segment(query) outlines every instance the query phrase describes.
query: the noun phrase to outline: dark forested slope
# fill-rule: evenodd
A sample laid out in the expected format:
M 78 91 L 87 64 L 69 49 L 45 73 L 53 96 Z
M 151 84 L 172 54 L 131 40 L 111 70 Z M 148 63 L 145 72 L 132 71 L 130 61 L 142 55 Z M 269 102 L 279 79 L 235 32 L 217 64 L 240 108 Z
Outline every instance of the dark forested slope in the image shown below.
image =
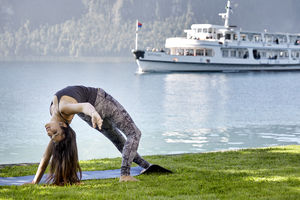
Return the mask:
M 142 48 L 151 47 L 162 48 L 166 37 L 184 35 L 183 30 L 189 28 L 192 23 L 205 23 L 224 24 L 218 14 L 225 11 L 226 0 L 50 0 L 0 0 L 0 56 L 100 56 L 113 55 L 122 56 L 130 54 L 130 50 L 134 47 L 135 33 L 135 22 L 138 18 L 143 24 L 140 34 L 139 44 Z M 253 0 L 249 1 L 241 0 L 232 0 L 234 11 L 232 15 L 232 24 L 240 26 L 244 29 L 261 31 L 265 29 L 278 32 L 300 32 L 300 28 L 298 24 L 300 4 L 299 0 Z

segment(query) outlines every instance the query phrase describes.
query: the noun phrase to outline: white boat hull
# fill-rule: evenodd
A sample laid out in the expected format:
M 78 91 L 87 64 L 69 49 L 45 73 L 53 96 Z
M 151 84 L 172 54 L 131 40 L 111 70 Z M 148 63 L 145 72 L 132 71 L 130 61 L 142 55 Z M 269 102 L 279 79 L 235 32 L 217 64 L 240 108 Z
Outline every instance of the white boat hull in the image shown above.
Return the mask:
M 207 72 L 217 72 L 234 71 L 232 72 L 239 71 L 283 71 L 296 70 L 300 70 L 300 64 L 276 64 L 278 65 L 270 64 L 229 64 L 207 63 L 202 63 L 180 62 L 172 62 L 153 60 L 142 60 L 136 59 L 139 68 L 139 72 L 181 72 L 179 71 L 186 72 L 191 72 L 195 71 L 202 72 L 200 71 Z

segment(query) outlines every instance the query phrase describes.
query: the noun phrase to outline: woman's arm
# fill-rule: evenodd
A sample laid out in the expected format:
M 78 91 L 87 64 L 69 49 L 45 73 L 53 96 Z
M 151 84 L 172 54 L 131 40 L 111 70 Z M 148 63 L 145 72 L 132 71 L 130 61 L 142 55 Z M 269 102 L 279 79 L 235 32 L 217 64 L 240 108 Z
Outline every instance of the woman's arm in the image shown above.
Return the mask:
M 92 119 L 92 123 L 94 128 L 96 128 L 97 125 L 99 129 L 101 129 L 103 120 L 102 120 L 100 116 L 94 107 L 89 103 L 72 103 L 61 101 L 59 105 L 59 111 L 64 114 L 69 115 L 81 113 L 83 113 L 86 115 L 90 116 Z
M 52 140 L 51 140 L 48 145 L 44 154 L 40 162 L 38 169 L 34 178 L 32 182 L 34 184 L 38 184 L 40 181 L 47 167 L 52 154 L 52 150 L 53 144 Z

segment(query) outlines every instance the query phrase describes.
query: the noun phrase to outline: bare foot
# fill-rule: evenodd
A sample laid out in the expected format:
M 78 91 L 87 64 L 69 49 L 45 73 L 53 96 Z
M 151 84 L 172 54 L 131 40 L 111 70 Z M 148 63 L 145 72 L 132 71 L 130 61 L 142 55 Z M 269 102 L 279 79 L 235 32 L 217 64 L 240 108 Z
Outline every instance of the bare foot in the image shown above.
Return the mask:
M 28 182 L 23 184 L 21 185 L 34 185 L 34 183 L 32 182 Z
M 74 184 L 79 186 L 80 185 L 84 185 L 84 183 L 82 182 L 77 182 Z
M 139 180 L 131 176 L 121 176 L 119 180 L 119 182 L 134 182 L 139 181 Z

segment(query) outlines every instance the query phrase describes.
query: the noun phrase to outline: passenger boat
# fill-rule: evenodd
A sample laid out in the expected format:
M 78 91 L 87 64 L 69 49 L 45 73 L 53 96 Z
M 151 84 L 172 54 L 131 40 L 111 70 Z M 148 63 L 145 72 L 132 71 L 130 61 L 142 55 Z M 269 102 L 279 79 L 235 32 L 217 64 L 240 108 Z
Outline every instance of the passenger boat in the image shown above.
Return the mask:
M 175 71 L 252 71 L 283 70 L 300 70 L 300 34 L 278 33 L 243 31 L 235 26 L 230 26 L 231 2 L 232 1 L 228 0 L 225 13 L 218 14 L 225 20 L 224 26 L 209 24 L 193 24 L 190 30 L 185 30 L 186 37 L 177 37 L 167 38 L 165 44 L 166 50 L 139 50 L 137 46 L 138 28 L 136 34 L 136 48 L 132 51 L 135 56 L 139 72 L 152 72 Z

